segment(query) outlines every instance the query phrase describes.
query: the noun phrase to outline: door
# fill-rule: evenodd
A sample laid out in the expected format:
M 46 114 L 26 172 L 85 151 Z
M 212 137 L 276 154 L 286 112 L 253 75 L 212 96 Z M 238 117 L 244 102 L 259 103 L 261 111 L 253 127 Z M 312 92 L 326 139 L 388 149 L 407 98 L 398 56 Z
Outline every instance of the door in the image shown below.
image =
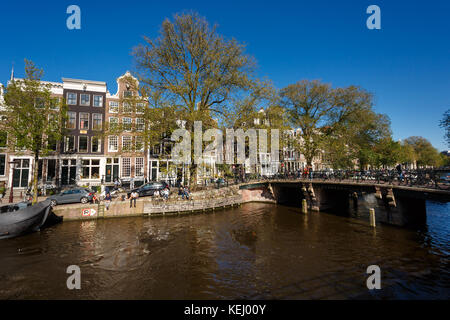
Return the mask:
M 106 173 L 105 178 L 105 182 L 109 183 L 113 182 L 119 178 L 119 158 L 107 158 L 106 170 L 105 171 Z
M 61 184 L 64 185 L 71 185 L 75 184 L 76 180 L 76 159 L 65 159 L 62 161 L 61 174 Z
M 16 159 L 14 160 L 15 164 L 15 167 L 13 171 L 13 187 L 20 188 L 24 188 L 28 187 L 28 183 L 30 160 L 28 159 Z
M 151 181 L 156 181 L 157 179 L 157 174 L 158 166 L 157 161 L 151 161 L 151 173 L 150 178 L 151 176 Z

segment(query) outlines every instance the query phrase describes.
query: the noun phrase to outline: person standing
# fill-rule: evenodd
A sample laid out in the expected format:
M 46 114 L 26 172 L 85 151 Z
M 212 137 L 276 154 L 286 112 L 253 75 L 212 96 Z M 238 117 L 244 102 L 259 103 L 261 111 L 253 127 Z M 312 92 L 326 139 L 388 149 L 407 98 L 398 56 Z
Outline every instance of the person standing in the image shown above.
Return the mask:
M 134 207 L 136 207 L 136 200 L 139 196 L 139 194 L 135 191 L 133 191 L 130 196 L 130 208 L 132 208 L 133 200 L 134 202 Z
M 112 199 L 110 194 L 109 191 L 108 191 L 104 199 L 105 203 L 105 206 L 106 210 L 109 210 L 109 207 Z

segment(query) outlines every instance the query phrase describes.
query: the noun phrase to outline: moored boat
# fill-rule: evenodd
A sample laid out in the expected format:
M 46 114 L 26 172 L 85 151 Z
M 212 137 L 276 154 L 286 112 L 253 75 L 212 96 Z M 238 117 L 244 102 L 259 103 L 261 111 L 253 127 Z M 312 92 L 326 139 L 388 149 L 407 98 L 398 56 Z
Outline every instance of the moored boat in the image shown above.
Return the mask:
M 0 239 L 11 238 L 31 232 L 37 231 L 44 225 L 51 213 L 51 205 L 50 200 L 46 200 L 33 205 L 26 203 L 22 203 L 0 206 Z

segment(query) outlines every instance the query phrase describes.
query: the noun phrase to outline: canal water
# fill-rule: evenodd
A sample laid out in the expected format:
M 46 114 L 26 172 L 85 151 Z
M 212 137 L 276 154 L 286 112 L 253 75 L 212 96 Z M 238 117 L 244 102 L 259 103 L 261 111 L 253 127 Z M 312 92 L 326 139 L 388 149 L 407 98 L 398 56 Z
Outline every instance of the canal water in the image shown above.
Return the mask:
M 93 221 L 66 222 L 22 237 L 0 241 L 0 299 L 446 299 L 450 298 L 450 223 L 449 219 L 450 205 L 427 202 L 428 215 L 426 225 L 411 230 L 381 224 L 375 229 L 369 227 L 365 216 L 357 218 L 327 213 L 300 214 L 299 209 L 272 204 L 250 203 L 237 208 L 196 215 L 150 218 L 123 218 Z M 378 265 L 381 270 L 381 290 L 368 290 L 366 286 L 366 268 L 371 265 Z M 67 275 L 66 270 L 69 265 L 78 265 L 81 270 L 81 290 L 68 290 L 66 286 Z

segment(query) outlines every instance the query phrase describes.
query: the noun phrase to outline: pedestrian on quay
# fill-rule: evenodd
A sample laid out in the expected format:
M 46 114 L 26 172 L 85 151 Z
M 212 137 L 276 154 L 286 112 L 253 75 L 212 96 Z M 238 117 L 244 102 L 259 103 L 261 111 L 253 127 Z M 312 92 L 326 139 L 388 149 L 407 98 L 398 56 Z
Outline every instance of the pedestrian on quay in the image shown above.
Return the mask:
M 183 200 L 185 196 L 188 201 L 190 196 L 189 189 L 186 185 L 184 188 L 183 195 Z
M 161 195 L 164 200 L 168 200 L 170 191 L 169 192 L 169 187 L 164 188 L 161 192 Z
M 134 207 L 136 207 L 136 200 L 139 196 L 139 194 L 135 191 L 133 191 L 130 196 L 130 208 L 132 208 L 133 200 L 134 202 Z
M 109 207 L 112 200 L 111 194 L 109 192 L 109 190 L 106 194 L 105 199 L 104 197 L 105 205 L 106 210 L 109 210 Z

